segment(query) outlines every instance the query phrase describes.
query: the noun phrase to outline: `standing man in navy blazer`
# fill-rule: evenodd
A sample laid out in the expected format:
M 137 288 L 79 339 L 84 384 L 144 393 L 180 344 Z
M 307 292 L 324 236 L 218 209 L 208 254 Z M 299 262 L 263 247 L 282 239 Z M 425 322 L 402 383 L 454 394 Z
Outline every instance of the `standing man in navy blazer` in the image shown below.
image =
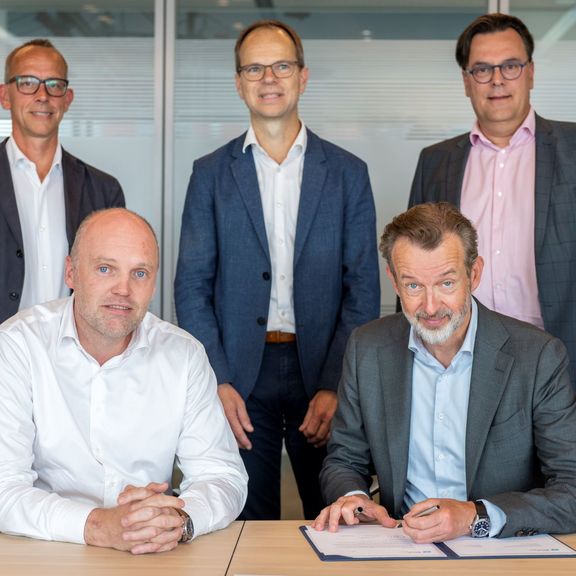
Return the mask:
M 487 14 L 475 19 L 459 37 L 455 56 L 462 71 L 465 90 L 475 111 L 476 121 L 472 131 L 424 149 L 421 153 L 413 183 L 409 205 L 432 201 L 448 201 L 458 206 L 475 225 L 479 235 L 479 251 L 486 263 L 484 276 L 475 296 L 489 308 L 544 328 L 563 341 L 569 352 L 572 384 L 576 384 L 576 124 L 547 120 L 537 115 L 530 104 L 530 92 L 534 83 L 533 37 L 522 21 L 512 16 L 501 14 Z
M 203 342 L 219 382 L 219 394 L 249 474 L 249 494 L 243 517 L 247 519 L 276 519 L 280 517 L 280 470 L 283 439 L 292 464 L 306 518 L 314 518 L 323 505 L 317 479 L 337 402 L 336 393 L 346 341 L 352 329 L 378 316 L 380 303 L 374 204 L 366 165 L 356 157 L 313 134 L 299 119 L 297 105 L 308 79 L 301 40 L 293 29 L 278 21 L 258 21 L 242 32 L 236 44 L 236 89 L 250 111 L 251 124 L 248 132 L 207 156 L 195 162 L 183 214 L 179 260 L 175 283 L 175 300 L 179 324 Z
M 122 189 L 116 179 L 86 164 L 63 150 L 59 143 L 58 128 L 73 99 L 73 91 L 68 86 L 66 61 L 48 40 L 32 40 L 13 50 L 6 59 L 4 84 L 0 84 L 0 101 L 4 109 L 10 110 L 12 121 L 12 136 L 0 144 L 0 323 L 21 309 L 42 302 L 66 296 L 69 292 L 64 280 L 64 263 L 79 224 L 87 214 L 98 209 L 125 205 Z

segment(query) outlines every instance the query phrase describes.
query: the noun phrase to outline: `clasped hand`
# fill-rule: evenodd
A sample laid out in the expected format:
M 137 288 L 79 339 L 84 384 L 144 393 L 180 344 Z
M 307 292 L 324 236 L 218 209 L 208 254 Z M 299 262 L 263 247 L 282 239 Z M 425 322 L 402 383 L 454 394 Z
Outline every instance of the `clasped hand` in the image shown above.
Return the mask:
M 117 499 L 117 506 L 110 508 L 97 508 L 90 513 L 86 522 L 84 533 L 86 543 L 97 546 L 109 547 L 137 554 L 168 551 L 176 547 L 182 535 L 182 519 L 175 509 L 182 509 L 185 504 L 182 499 L 164 494 L 168 487 L 168 483 L 149 483 L 146 487 L 126 486 Z

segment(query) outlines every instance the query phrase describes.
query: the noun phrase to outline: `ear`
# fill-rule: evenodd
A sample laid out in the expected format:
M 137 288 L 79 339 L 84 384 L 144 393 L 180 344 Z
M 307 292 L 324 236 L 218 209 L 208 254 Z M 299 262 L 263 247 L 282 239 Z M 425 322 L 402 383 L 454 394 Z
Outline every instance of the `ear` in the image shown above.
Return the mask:
M 65 281 L 67 286 L 72 290 L 74 290 L 74 276 L 72 260 L 70 256 L 67 256 L 65 262 Z
M 309 70 L 306 66 L 300 70 L 299 87 L 299 91 L 300 95 L 304 94 L 305 90 L 306 89 L 309 76 Z
M 470 98 L 470 83 L 472 79 L 471 75 L 466 72 L 465 70 L 461 70 L 462 77 L 464 85 L 465 95 Z
M 386 273 L 397 295 L 400 296 L 395 276 L 389 265 L 387 265 L 386 268 Z
M 534 76 L 535 70 L 534 63 L 532 60 L 526 67 L 526 73 L 528 74 L 529 82 L 529 90 L 533 89 L 534 85 Z
M 11 109 L 11 104 L 8 92 L 8 85 L 6 84 L 0 84 L 0 100 L 2 107 L 2 108 L 7 110 Z
M 64 97 L 65 99 L 65 113 L 69 108 L 74 98 L 74 93 L 73 89 L 69 88 L 68 88 L 66 93 Z
M 478 256 L 473 264 L 472 264 L 470 276 L 470 284 L 472 293 L 477 288 L 480 283 L 484 265 L 484 261 L 482 257 Z
M 237 92 L 239 96 L 243 101 L 244 99 L 243 91 L 240 74 L 239 76 L 238 72 L 235 76 L 235 84 Z

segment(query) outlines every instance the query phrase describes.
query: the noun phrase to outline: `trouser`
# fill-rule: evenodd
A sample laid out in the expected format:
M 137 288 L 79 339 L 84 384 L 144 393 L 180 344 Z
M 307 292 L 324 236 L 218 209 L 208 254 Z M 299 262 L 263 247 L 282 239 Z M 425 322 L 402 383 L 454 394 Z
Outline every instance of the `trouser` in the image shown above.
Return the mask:
M 284 439 L 293 470 L 306 519 L 314 519 L 324 505 L 320 492 L 318 476 L 326 453 L 325 448 L 314 448 L 298 430 L 305 416 L 309 402 L 302 379 L 296 344 L 266 344 L 261 368 L 255 387 L 245 403 L 255 432 L 249 434 L 253 449 L 240 451 L 249 476 L 247 502 L 239 519 L 252 520 L 280 520 L 281 468 L 282 443 Z

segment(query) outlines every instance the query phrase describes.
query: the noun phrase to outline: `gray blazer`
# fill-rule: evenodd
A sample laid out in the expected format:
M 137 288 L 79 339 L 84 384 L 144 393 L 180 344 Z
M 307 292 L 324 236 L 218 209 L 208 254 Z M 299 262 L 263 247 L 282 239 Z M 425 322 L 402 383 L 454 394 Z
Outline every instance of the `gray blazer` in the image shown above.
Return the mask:
M 559 533 L 576 531 L 576 397 L 568 379 L 566 350 L 559 340 L 533 326 L 490 311 L 479 303 L 477 332 L 474 350 L 465 445 L 467 491 L 469 500 L 484 498 L 500 507 L 508 517 L 501 536 L 522 535 L 533 531 Z M 343 374 L 339 389 L 339 405 L 333 423 L 328 452 L 320 478 L 326 502 L 331 502 L 353 489 L 368 491 L 372 473 L 377 473 L 381 502 L 392 516 L 399 517 L 406 487 L 410 425 L 413 354 L 408 348 L 409 324 L 401 313 L 368 324 L 353 333 L 345 356 Z
M 195 161 L 183 212 L 179 255 L 175 285 L 175 303 L 179 325 L 203 342 L 219 383 L 230 382 L 244 398 L 248 397 L 257 379 L 264 350 L 271 287 L 272 269 L 257 174 L 251 148 L 243 152 L 244 134 L 209 155 Z M 366 164 L 351 154 L 308 131 L 294 246 L 294 281 L 293 292 L 298 352 L 305 387 L 310 398 L 319 389 L 335 390 L 338 384 L 346 342 L 353 328 L 379 316 L 380 301 L 375 210 Z
M 25 257 L 20 220 L 6 148 L 6 139 L 0 145 L 0 324 L 18 311 L 24 279 L 25 266 L 24 261 Z M 66 231 L 69 244 L 71 248 L 78 227 L 86 215 L 95 210 L 110 207 L 125 207 L 124 193 L 116 179 L 86 164 L 62 149 L 62 162 L 66 218 Z
M 540 305 L 546 330 L 563 341 L 568 350 L 572 383 L 576 386 L 576 123 L 559 122 L 547 120 L 537 115 L 536 120 L 535 231 L 535 259 Z M 426 202 L 448 201 L 460 207 L 462 183 L 471 145 L 468 133 L 426 148 L 421 152 L 410 195 L 409 206 Z

